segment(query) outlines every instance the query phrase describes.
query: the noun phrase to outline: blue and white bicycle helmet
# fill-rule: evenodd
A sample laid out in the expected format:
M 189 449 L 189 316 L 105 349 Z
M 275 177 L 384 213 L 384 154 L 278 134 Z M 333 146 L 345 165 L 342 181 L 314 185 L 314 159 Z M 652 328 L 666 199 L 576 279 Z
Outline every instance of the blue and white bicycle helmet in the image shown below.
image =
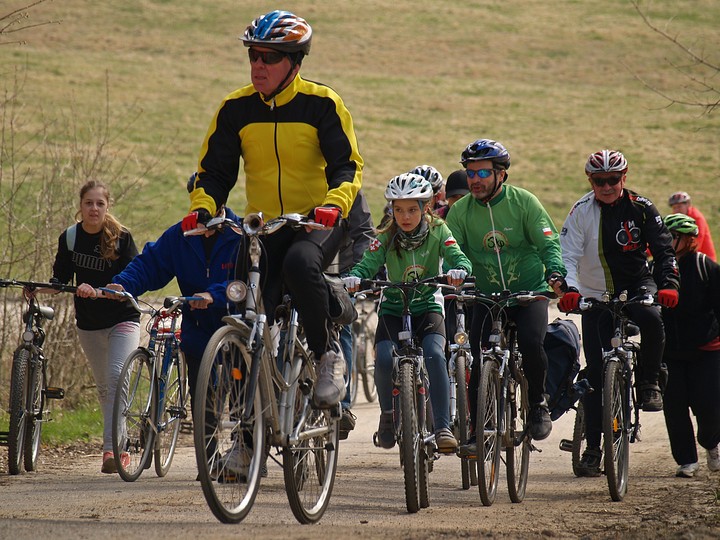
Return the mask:
M 254 45 L 261 46 L 288 53 L 301 53 L 305 55 L 309 54 L 312 37 L 312 28 L 304 19 L 286 11 L 276 10 L 258 17 L 246 28 L 242 40 L 247 48 Z

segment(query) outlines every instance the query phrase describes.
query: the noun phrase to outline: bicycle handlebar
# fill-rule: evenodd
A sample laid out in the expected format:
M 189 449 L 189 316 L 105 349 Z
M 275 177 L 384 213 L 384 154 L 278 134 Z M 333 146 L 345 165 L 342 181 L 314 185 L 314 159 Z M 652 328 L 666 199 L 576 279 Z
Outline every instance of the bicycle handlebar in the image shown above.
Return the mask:
M 59 292 L 66 292 L 75 293 L 77 290 L 77 286 L 69 285 L 57 282 L 39 282 L 28 280 L 18 280 L 12 279 L 8 280 L 0 279 L 0 287 L 12 287 L 10 286 L 20 287 L 33 291 L 39 289 L 53 289 Z
M 659 305 L 652 294 L 646 292 L 642 292 L 634 297 L 629 299 L 627 297 L 627 291 L 622 291 L 617 297 L 611 298 L 609 296 L 601 298 L 587 297 L 581 297 L 578 305 L 579 309 L 573 312 L 578 313 L 595 309 L 604 309 L 616 311 L 621 311 L 625 306 L 638 304 L 648 306 Z
M 200 235 L 210 231 L 228 228 L 239 234 L 253 235 L 264 234 L 271 234 L 283 226 L 288 225 L 294 228 L 307 227 L 317 230 L 327 229 L 328 227 L 312 220 L 306 216 L 298 213 L 294 213 L 284 214 L 278 217 L 265 221 L 261 212 L 248 214 L 243 220 L 242 226 L 232 219 L 221 217 L 212 218 L 206 225 L 201 225 L 194 229 L 183 232 L 184 236 L 189 236 Z

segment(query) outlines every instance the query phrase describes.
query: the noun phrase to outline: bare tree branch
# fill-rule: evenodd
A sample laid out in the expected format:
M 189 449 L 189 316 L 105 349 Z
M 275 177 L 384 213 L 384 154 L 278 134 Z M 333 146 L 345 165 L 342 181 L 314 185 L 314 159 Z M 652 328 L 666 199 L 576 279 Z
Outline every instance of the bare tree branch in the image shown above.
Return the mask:
M 7 35 L 51 24 L 59 24 L 61 20 L 54 20 L 35 23 L 21 24 L 30 18 L 29 11 L 47 0 L 38 0 L 26 6 L 13 11 L 4 15 L 0 14 L 0 39 Z M 15 40 L 11 41 L 0 41 L 0 45 L 18 44 L 23 45 L 27 42 L 24 40 Z

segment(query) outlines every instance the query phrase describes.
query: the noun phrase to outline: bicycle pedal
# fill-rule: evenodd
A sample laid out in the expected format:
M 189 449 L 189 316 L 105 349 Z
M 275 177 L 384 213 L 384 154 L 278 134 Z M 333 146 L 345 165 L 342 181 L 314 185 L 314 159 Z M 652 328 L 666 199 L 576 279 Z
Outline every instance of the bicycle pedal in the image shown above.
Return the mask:
M 45 397 L 49 399 L 63 399 L 65 395 L 65 392 L 63 388 L 55 387 L 47 387 L 45 390 Z
M 570 440 L 566 439 L 562 439 L 559 444 L 559 449 L 562 451 L 568 452 L 572 452 L 573 448 L 573 442 Z

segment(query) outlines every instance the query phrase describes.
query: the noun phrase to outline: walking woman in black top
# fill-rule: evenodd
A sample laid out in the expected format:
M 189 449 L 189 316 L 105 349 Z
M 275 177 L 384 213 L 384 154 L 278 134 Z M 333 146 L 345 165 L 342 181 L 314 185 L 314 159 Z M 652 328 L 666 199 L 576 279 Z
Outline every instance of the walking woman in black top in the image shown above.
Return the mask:
M 102 473 L 113 473 L 117 471 L 112 448 L 112 421 L 114 397 L 118 379 L 125 359 L 139 344 L 139 315 L 133 307 L 127 303 L 97 297 L 95 288 L 105 286 L 114 276 L 122 271 L 138 252 L 130 232 L 108 211 L 112 200 L 107 186 L 98 181 L 90 180 L 80 189 L 80 208 L 76 215 L 77 223 L 69 228 L 60 235 L 56 257 L 53 267 L 53 280 L 63 283 L 75 282 L 79 286 L 74 300 L 79 341 L 90 364 L 97 387 L 104 423 Z

